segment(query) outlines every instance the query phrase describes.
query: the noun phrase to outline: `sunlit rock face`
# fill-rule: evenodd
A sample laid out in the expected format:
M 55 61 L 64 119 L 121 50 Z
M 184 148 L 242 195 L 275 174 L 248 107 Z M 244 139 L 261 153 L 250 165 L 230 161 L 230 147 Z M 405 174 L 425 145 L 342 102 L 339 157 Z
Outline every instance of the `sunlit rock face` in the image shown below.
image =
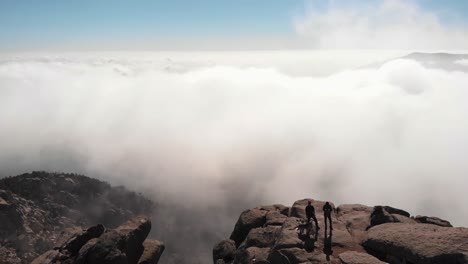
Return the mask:
M 295 202 L 291 208 L 283 206 L 264 206 L 251 209 L 242 212 L 232 232 L 230 240 L 224 240 L 215 245 L 213 252 L 214 263 L 248 264 L 253 263 L 276 264 L 323 263 L 350 264 L 375 264 L 386 263 L 441 264 L 446 263 L 459 264 L 468 263 L 468 228 L 453 228 L 448 221 L 433 217 L 434 221 L 430 222 L 427 217 L 420 216 L 414 217 L 404 210 L 388 206 L 376 206 L 372 207 L 356 204 L 346 204 L 335 207 L 332 203 L 332 228 L 324 225 L 324 213 L 322 209 L 325 202 L 311 199 L 304 199 Z M 318 230 L 312 222 L 307 222 L 305 211 L 308 201 L 314 206 L 319 225 Z M 271 214 L 280 215 L 275 222 L 268 222 L 266 216 Z M 290 210 L 283 210 L 279 208 L 287 208 Z
M 108 228 L 114 228 L 139 214 L 151 214 L 156 207 L 151 201 L 140 195 L 130 191 L 123 187 L 112 187 L 107 183 L 81 175 L 39 172 L 33 172 L 17 176 L 0 179 L 0 241 L 0 262 L 13 263 L 27 263 L 39 254 L 56 246 L 61 246 L 69 237 L 85 228 L 98 223 Z

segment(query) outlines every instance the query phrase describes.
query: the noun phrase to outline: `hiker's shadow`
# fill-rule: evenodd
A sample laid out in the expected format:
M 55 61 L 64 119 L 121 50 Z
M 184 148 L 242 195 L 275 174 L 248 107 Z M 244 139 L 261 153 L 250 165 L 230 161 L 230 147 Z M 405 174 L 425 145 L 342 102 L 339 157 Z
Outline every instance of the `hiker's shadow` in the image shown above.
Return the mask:
M 301 223 L 298 227 L 298 238 L 304 241 L 304 248 L 307 252 L 311 252 L 314 250 L 315 246 L 315 242 L 317 241 L 318 237 L 318 231 L 316 228 L 312 229 L 312 223 L 308 222 L 310 223 Z M 311 235 L 313 232 L 314 236 L 312 237 Z
M 331 231 L 328 237 L 326 232 L 325 230 L 324 243 L 323 253 L 326 255 L 326 260 L 329 261 L 330 261 L 330 257 L 333 253 L 332 246 L 332 233 Z

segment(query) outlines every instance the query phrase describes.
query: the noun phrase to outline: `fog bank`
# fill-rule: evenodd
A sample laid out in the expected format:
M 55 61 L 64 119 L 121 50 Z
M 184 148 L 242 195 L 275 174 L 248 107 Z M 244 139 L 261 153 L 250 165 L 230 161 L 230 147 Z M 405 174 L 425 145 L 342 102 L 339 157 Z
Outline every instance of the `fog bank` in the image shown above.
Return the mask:
M 403 208 L 415 214 L 435 215 L 449 220 L 455 225 L 468 226 L 468 212 L 465 205 L 468 165 L 464 158 L 468 155 L 468 72 L 428 68 L 414 60 L 404 59 L 391 60 L 376 67 L 359 67 L 388 59 L 390 53 L 373 54 L 363 53 L 360 60 L 355 50 L 352 56 L 303 53 L 294 53 L 294 59 L 275 53 L 231 53 L 221 54 L 203 53 L 179 55 L 169 54 L 146 56 L 141 54 L 99 55 L 80 55 L 5 57 L 0 62 L 0 176 L 7 176 L 35 170 L 78 172 L 141 190 L 161 203 L 162 212 L 153 221 L 182 226 L 190 224 L 195 226 L 187 236 L 212 243 L 217 237 L 226 237 L 241 210 L 263 203 L 283 203 L 287 205 L 300 198 L 309 197 L 341 203 L 385 204 Z M 176 232 L 176 228 L 156 225 L 157 235 L 167 241 Z

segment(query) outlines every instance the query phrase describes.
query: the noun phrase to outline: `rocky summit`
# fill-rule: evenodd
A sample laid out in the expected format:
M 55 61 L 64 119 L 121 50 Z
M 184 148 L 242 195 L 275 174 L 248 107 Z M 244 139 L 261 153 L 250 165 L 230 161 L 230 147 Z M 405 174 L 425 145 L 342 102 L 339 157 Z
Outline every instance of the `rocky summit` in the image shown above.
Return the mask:
M 85 245 L 84 240 L 110 241 L 102 238 L 112 236 L 120 228 L 123 223 L 140 215 L 150 215 L 155 208 L 155 204 L 141 195 L 127 190 L 123 187 L 112 187 L 107 183 L 81 175 L 71 174 L 39 172 L 34 172 L 0 179 L 0 263 L 29 263 L 41 254 L 53 248 L 61 248 L 60 252 L 68 251 L 73 257 Z M 149 240 L 143 242 L 145 249 L 159 247 L 156 242 Z M 119 241 L 123 241 L 121 233 L 114 238 Z M 75 240 L 69 241 L 74 236 Z
M 263 206 L 250 209 L 242 212 L 229 238 L 219 242 L 213 249 L 213 260 L 215 264 L 248 264 L 252 263 L 273 264 L 325 263 L 344 264 L 377 264 L 381 263 L 404 264 L 468 264 L 468 228 L 455 228 L 447 221 L 436 217 L 420 216 L 412 216 L 406 211 L 388 206 L 377 206 L 371 207 L 358 204 L 346 204 L 335 207 L 331 202 L 332 210 L 331 214 L 333 230 L 325 229 L 323 207 L 326 202 L 310 199 L 304 199 L 295 202 L 291 207 L 280 205 Z M 305 209 L 309 201 L 314 206 L 320 229 L 315 228 L 313 221 L 307 222 Z

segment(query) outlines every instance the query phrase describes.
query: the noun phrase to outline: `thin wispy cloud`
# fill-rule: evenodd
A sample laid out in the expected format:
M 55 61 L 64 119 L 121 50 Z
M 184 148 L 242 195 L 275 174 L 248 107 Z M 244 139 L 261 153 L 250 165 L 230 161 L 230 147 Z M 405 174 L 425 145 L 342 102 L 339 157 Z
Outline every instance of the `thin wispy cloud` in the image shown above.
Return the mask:
M 413 1 L 393 0 L 376 1 L 363 1 L 358 5 L 343 5 L 337 1 L 329 1 L 325 11 L 317 9 L 314 5 L 310 5 L 304 15 L 296 18 L 294 23 L 297 34 L 313 48 L 346 48 L 369 49 L 420 49 L 424 50 L 445 49 L 466 49 L 468 45 L 468 24 L 452 24 L 442 21 L 438 14 L 432 11 L 423 9 Z

